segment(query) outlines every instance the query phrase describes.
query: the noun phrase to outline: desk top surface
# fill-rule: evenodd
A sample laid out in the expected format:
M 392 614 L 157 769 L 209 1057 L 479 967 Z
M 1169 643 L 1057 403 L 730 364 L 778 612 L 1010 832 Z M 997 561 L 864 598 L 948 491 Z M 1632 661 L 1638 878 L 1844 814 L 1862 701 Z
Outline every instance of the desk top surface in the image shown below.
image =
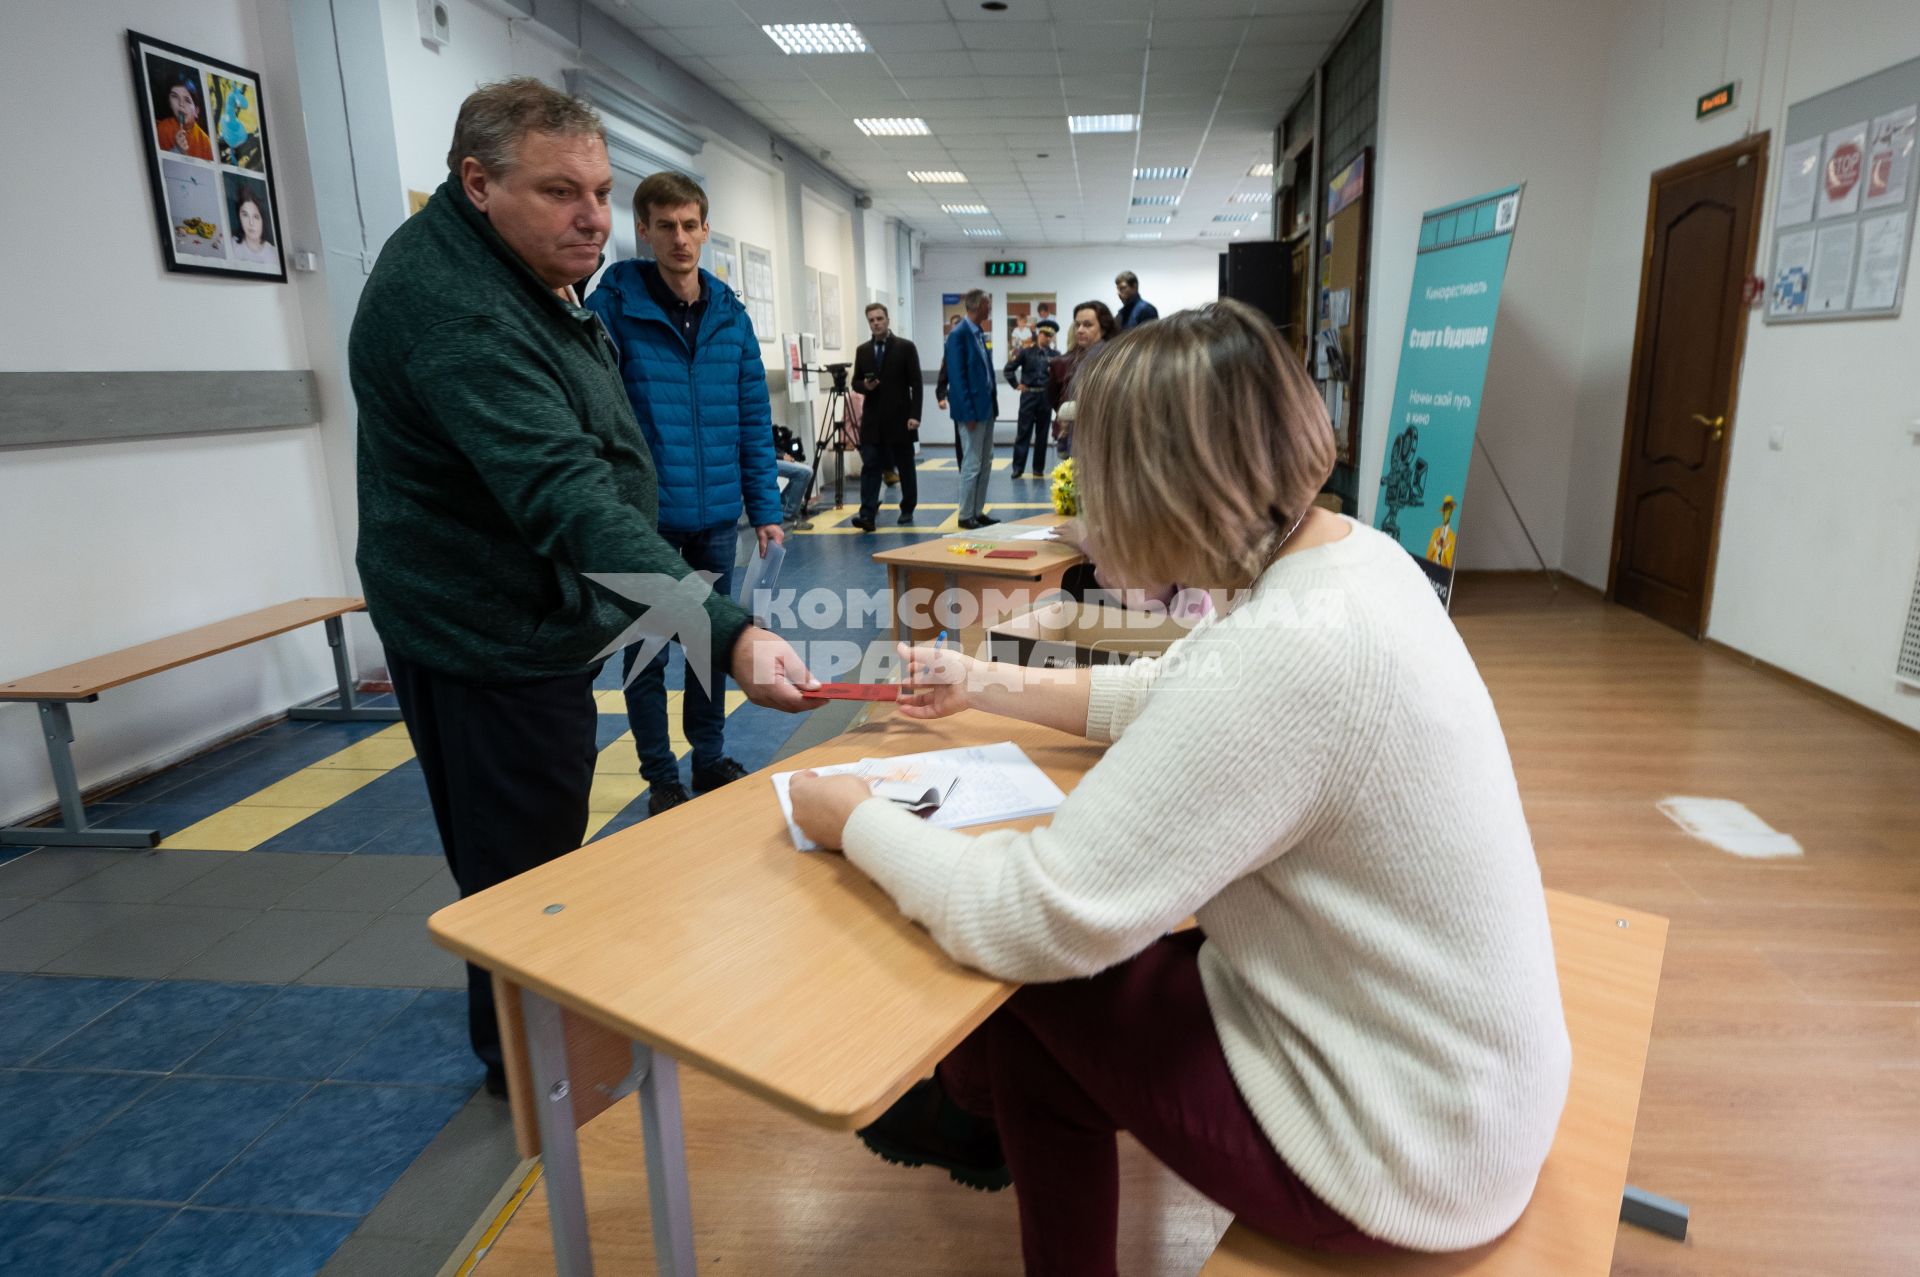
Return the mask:
M 1039 552 L 1030 559 L 987 559 L 985 550 L 975 554 L 955 554 L 947 546 L 968 539 L 962 534 L 937 538 L 877 551 L 871 556 L 875 561 L 892 566 L 920 568 L 967 574 L 1031 578 L 1084 561 L 1085 557 L 1077 547 L 1061 542 L 1039 541 L 1013 541 L 1004 543 L 1004 548 L 1034 549 Z M 1056 514 L 1041 514 L 1015 521 L 1020 525 L 1053 526 L 1066 522 L 1065 518 Z M 1003 543 L 994 542 L 995 548 L 1003 548 Z
M 84 701 L 114 687 L 296 629 L 364 609 L 364 600 L 354 597 L 298 599 L 158 639 L 113 651 L 76 663 L 0 685 L 0 701 Z
M 801 1116 L 831 1128 L 851 1129 L 871 1120 L 1005 1000 L 1013 987 L 954 963 L 860 871 L 837 854 L 795 851 L 768 778 L 771 772 L 937 748 L 1013 739 L 1064 789 L 1071 789 L 1103 748 L 1045 728 L 969 713 L 926 725 L 890 715 L 438 912 L 429 921 L 434 939 L 470 961 Z

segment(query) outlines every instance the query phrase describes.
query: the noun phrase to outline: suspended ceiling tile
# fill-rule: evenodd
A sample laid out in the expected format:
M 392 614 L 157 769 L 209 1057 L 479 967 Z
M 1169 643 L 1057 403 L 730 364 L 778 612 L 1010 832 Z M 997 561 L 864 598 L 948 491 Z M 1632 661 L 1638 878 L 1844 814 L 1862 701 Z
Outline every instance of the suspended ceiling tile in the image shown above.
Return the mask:
M 950 50 L 964 58 L 964 49 L 957 29 L 952 22 L 943 21 L 935 23 L 913 23 L 859 24 L 860 29 L 876 52 L 884 56 L 890 53 Z
M 1092 52 L 1131 51 L 1143 49 L 1147 46 L 1147 23 L 1127 21 L 1098 21 L 1094 22 L 1061 22 L 1055 24 L 1055 38 L 1061 50 L 1074 49 Z
M 768 36 L 756 27 L 742 23 L 738 25 L 688 28 L 675 33 L 681 42 L 696 55 L 706 57 L 735 54 L 779 54 L 779 49 Z

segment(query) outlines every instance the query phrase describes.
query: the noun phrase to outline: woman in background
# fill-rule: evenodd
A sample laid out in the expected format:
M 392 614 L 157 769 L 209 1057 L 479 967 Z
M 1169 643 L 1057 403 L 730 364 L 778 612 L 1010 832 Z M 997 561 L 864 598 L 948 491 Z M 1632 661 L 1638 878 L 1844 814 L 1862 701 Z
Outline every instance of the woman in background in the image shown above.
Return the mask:
M 1063 458 L 1071 457 L 1071 432 L 1075 414 L 1073 382 L 1078 371 L 1092 360 L 1117 333 L 1117 322 L 1104 302 L 1095 300 L 1081 303 L 1074 310 L 1072 334 L 1072 350 L 1049 368 L 1048 395 L 1054 410 L 1052 431 L 1058 455 Z

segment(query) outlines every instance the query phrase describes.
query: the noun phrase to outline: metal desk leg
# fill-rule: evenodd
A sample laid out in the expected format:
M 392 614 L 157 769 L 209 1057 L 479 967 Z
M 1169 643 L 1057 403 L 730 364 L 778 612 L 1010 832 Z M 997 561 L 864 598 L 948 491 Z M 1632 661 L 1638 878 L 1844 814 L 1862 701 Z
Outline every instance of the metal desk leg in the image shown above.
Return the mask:
M 287 714 L 293 720 L 349 721 L 398 721 L 401 716 L 397 708 L 356 706 L 352 677 L 344 639 L 344 625 L 341 617 L 330 617 L 324 621 L 325 630 L 332 652 L 337 684 L 337 704 L 332 706 L 320 705 L 295 706 Z
M 695 1277 L 696 1269 L 677 1062 L 671 1057 L 635 1042 L 632 1047 L 642 1120 L 652 1229 L 658 1272 L 669 1277 Z
M 1624 1190 L 1620 1215 L 1621 1221 L 1682 1241 L 1686 1239 L 1691 1211 L 1685 1204 L 1667 1199 L 1630 1185 Z
M 61 811 L 61 824 L 53 826 L 13 826 L 0 829 L 0 845 L 37 846 L 150 848 L 157 845 L 161 838 L 157 829 L 88 828 L 81 793 L 70 750 L 74 736 L 67 702 L 43 701 L 36 703 Z
M 593 1267 L 569 1077 L 562 1012 L 556 1004 L 522 986 L 521 997 L 534 1089 L 533 1099 L 540 1138 L 557 1277 L 591 1277 Z

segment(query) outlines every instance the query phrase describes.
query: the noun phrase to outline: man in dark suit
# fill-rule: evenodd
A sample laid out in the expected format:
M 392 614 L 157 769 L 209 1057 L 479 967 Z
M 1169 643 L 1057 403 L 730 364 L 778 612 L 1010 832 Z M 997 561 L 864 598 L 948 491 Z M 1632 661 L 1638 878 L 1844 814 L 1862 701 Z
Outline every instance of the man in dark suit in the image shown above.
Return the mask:
M 914 343 L 891 333 L 888 308 L 876 302 L 865 309 L 872 339 L 857 349 L 852 368 L 852 386 L 864 395 L 860 429 L 861 477 L 861 506 L 851 525 L 869 533 L 875 531 L 884 470 L 898 471 L 901 492 L 899 525 L 912 525 L 917 496 L 917 481 L 914 468 L 914 438 L 920 426 L 923 391 L 921 366 Z

